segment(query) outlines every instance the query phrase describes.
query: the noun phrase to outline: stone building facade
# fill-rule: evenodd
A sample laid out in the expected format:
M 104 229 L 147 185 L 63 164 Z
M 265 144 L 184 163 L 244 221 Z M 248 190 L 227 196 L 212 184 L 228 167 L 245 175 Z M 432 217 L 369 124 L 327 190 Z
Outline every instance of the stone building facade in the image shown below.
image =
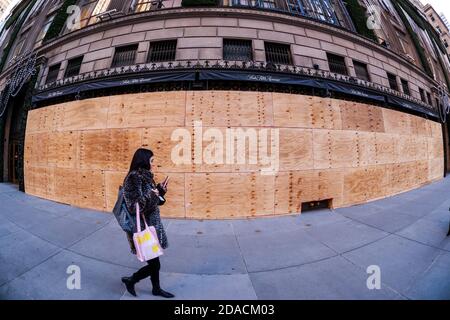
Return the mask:
M 5 97 L 19 65 L 32 56 L 36 59 L 37 73 L 32 87 L 9 99 L 4 112 L 3 178 L 10 181 L 18 165 L 17 177 L 32 194 L 77 205 L 108 210 L 133 149 L 142 145 L 154 148 L 170 139 L 170 130 L 188 126 L 196 116 L 210 127 L 269 127 L 286 131 L 280 142 L 289 147 L 281 154 L 282 174 L 272 178 L 254 178 L 261 168 L 225 167 L 205 168 L 196 166 L 179 169 L 169 164 L 170 146 L 160 146 L 163 162 L 160 172 L 177 176 L 175 189 L 181 199 L 171 209 L 170 215 L 180 217 L 219 217 L 236 215 L 219 209 L 227 204 L 213 197 L 205 200 L 188 181 L 211 186 L 210 194 L 220 194 L 223 201 L 233 201 L 237 195 L 225 196 L 213 186 L 221 183 L 249 185 L 254 203 L 248 204 L 242 199 L 232 208 L 243 216 L 282 214 L 300 211 L 304 203 L 332 200 L 335 207 L 368 201 L 420 186 L 443 176 L 448 130 L 447 126 L 439 124 L 445 120 L 450 64 L 447 55 L 424 19 L 408 1 L 384 0 L 356 1 L 322 0 L 251 1 L 231 0 L 203 2 L 174 0 L 156 1 L 127 0 L 71 1 L 49 0 L 23 1 L 0 36 L 3 55 L 0 89 Z M 374 152 L 374 162 L 362 161 L 361 149 L 346 165 L 341 150 L 364 145 L 359 135 L 369 133 L 366 152 Z M 24 104 L 30 97 L 28 125 L 19 126 L 14 104 Z M 97 177 L 90 184 L 96 188 L 72 193 L 73 202 L 61 190 L 82 188 L 77 177 Z M 126 155 L 115 162 L 114 150 L 104 151 L 116 139 L 124 139 Z M 364 183 L 377 187 L 392 184 L 390 192 L 347 191 Z M 288 200 L 274 191 L 282 179 L 293 179 Z M 106 130 L 91 142 L 104 147 L 88 148 L 83 131 Z M 300 147 L 295 145 L 296 138 L 311 144 L 311 148 L 291 157 Z M 420 177 L 401 187 L 400 176 L 415 173 Z M 402 158 L 402 149 L 406 145 L 413 149 L 410 160 Z M 331 157 L 325 162 L 318 147 L 322 142 Z M 157 105 L 142 98 L 145 91 L 152 91 Z M 214 97 L 222 97 L 228 104 L 214 103 Z M 240 113 L 241 108 L 255 108 L 254 113 Z M 153 131 L 161 139 L 143 138 Z M 259 96 L 248 95 L 247 91 L 261 91 Z M 408 135 L 415 137 L 413 142 L 404 142 Z M 148 116 L 147 112 L 161 113 L 159 117 Z M 135 138 L 142 143 L 131 143 L 129 134 Z M 111 120 L 108 112 L 115 112 L 117 119 Z M 384 155 L 380 148 L 391 150 L 390 155 Z M 20 162 L 12 161 L 15 150 Z M 349 120 L 349 109 L 357 116 Z M 417 174 L 417 167 L 422 168 L 425 175 Z M 298 184 L 302 181 L 309 185 L 302 189 Z M 181 92 L 175 98 L 168 91 Z M 240 117 L 249 117 L 246 121 L 235 120 Z M 311 188 L 318 191 L 305 196 Z M 301 99 L 318 96 L 319 100 Z M 264 191 L 268 196 L 257 198 Z M 291 121 L 280 120 L 284 115 Z M 188 213 L 193 206 L 196 213 Z M 19 145 L 16 151 L 13 141 Z M 382 174 L 383 169 L 391 175 Z

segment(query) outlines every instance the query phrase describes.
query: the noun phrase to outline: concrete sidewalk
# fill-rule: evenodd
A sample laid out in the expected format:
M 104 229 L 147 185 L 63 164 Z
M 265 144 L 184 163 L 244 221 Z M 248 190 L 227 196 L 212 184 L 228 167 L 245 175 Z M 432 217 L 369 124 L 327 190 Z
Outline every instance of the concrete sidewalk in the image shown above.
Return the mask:
M 250 299 L 450 299 L 450 239 L 446 238 L 450 217 L 450 178 L 411 192 L 365 205 L 331 211 L 318 211 L 296 216 L 251 220 L 204 221 L 164 219 L 170 246 L 162 258 L 161 283 L 163 288 L 176 294 L 176 299 L 225 299 L 229 300 Z M 0 299 L 136 299 L 128 294 L 120 280 L 122 276 L 129 275 L 142 266 L 129 251 L 127 240 L 111 214 L 75 208 L 19 193 L 16 186 L 0 183 Z M 368 276 L 366 269 L 371 265 L 378 265 L 381 269 L 381 290 L 368 290 L 366 283 Z M 67 290 L 67 269 L 72 264 L 81 268 L 81 290 Z M 137 285 L 138 299 L 156 299 L 151 294 L 151 282 L 146 280 Z

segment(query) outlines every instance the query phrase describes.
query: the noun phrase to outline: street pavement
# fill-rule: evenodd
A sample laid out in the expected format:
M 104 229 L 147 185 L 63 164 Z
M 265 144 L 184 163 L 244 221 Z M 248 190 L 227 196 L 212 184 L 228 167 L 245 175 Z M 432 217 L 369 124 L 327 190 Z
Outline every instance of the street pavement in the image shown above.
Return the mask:
M 161 258 L 161 287 L 175 294 L 177 299 L 195 300 L 318 299 L 450 299 L 450 237 L 446 237 L 450 218 L 450 177 L 438 182 L 407 193 L 362 205 L 342 209 L 314 211 L 299 215 L 241 220 L 222 220 L 218 221 L 163 219 L 170 246 Z M 81 209 L 49 201 L 21 193 L 12 184 L 0 184 L 0 299 L 163 299 L 152 296 L 150 279 L 136 284 L 137 298 L 128 294 L 119 278 L 131 274 L 143 265 L 130 253 L 126 237 L 111 213 Z M 368 289 L 368 278 L 376 275 L 367 272 L 370 265 L 379 268 L 380 289 Z M 70 287 L 74 275 L 71 265 L 80 271 L 80 289 Z

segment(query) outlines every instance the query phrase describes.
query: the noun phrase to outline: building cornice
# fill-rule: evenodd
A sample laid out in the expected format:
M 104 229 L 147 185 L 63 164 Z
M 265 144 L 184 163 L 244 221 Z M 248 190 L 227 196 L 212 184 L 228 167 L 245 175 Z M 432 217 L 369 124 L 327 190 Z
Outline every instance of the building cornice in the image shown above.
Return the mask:
M 58 38 L 44 45 L 37 49 L 38 56 L 50 51 L 74 40 L 96 33 L 109 30 L 115 27 L 165 19 L 185 18 L 200 17 L 217 17 L 240 18 L 247 18 L 263 21 L 282 23 L 314 30 L 324 32 L 338 37 L 382 54 L 407 68 L 412 69 L 419 74 L 437 86 L 439 84 L 421 69 L 397 53 L 370 40 L 348 30 L 315 20 L 293 15 L 266 10 L 246 8 L 220 7 L 207 8 L 171 8 L 145 12 L 141 13 L 129 14 L 106 21 L 100 22 L 84 28 L 72 32 Z M 9 74 L 10 70 L 14 68 L 14 64 L 3 72 L 2 77 Z

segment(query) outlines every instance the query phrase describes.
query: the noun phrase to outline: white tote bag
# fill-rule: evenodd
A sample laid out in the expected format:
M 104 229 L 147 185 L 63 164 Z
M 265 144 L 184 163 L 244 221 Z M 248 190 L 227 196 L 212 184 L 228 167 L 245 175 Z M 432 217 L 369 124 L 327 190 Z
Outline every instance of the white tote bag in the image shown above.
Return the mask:
M 163 255 L 163 251 L 159 242 L 157 235 L 156 230 L 153 226 L 149 227 L 147 224 L 144 215 L 143 217 L 145 228 L 144 230 L 141 230 L 140 216 L 140 212 L 138 203 L 136 203 L 136 216 L 137 232 L 133 234 L 133 239 L 136 250 L 136 254 L 138 259 L 142 262 L 150 260 Z

